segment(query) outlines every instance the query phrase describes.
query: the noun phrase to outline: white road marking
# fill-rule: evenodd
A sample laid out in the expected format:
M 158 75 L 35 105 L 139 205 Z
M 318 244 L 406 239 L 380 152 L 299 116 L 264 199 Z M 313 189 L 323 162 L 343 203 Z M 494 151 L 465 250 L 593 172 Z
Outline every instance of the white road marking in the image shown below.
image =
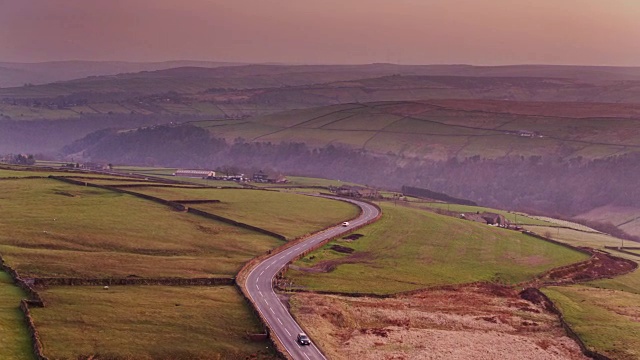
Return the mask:
M 275 311 L 270 307 L 269 306 L 270 311 L 274 314 L 275 314 Z
M 306 358 L 310 360 L 309 356 L 305 353 L 302 354 L 306 357 Z
M 262 276 L 264 272 L 264 269 L 260 274 L 260 276 Z
M 282 320 L 281 322 L 280 318 L 277 318 L 277 321 L 282 325 L 283 325 Z
M 291 334 L 286 327 L 285 330 L 290 337 L 291 335 Z

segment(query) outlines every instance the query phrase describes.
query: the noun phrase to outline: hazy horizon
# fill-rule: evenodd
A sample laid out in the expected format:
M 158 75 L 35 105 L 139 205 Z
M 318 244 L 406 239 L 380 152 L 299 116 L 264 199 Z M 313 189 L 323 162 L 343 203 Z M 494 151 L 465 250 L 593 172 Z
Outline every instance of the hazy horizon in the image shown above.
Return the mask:
M 541 0 L 534 3 L 517 3 L 506 0 L 475 0 L 443 1 L 397 0 L 392 3 L 382 0 L 330 0 L 319 2 L 304 0 L 245 0 L 233 2 L 218 0 L 190 0 L 178 3 L 170 0 L 101 0 L 89 2 L 82 0 L 0 0 L 0 62 L 93 61 L 161 62 L 179 59 L 222 62 L 304 64 L 359 64 L 382 63 L 414 64 L 523 65 L 557 65 L 640 66 L 640 47 L 636 44 L 640 36 L 640 2 L 633 0 L 618 0 L 606 3 L 599 0 Z

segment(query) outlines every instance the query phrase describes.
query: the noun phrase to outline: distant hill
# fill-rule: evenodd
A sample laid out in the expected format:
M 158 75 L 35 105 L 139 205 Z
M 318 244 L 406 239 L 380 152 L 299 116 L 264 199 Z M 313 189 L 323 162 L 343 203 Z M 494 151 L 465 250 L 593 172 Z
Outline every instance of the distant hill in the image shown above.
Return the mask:
M 57 62 L 26 64 L 0 63 L 0 67 L 13 71 L 8 77 L 26 77 L 12 85 L 8 85 L 9 79 L 0 78 L 0 87 L 21 86 L 17 88 L 0 90 L 0 97 L 57 96 L 89 91 L 106 92 L 116 91 L 120 92 L 159 93 L 169 91 L 192 93 L 211 88 L 249 89 L 322 84 L 340 81 L 382 77 L 394 75 L 468 78 L 472 77 L 493 78 L 531 78 L 572 80 L 583 83 L 599 83 L 603 81 L 640 81 L 640 67 L 606 67 L 539 65 L 497 66 L 444 65 L 406 65 L 384 64 L 344 65 L 248 65 L 208 62 L 175 61 L 154 63 L 98 62 Z M 25 83 L 42 84 L 55 81 L 59 82 L 50 86 L 45 85 L 33 87 L 24 92 L 20 90 Z M 72 81 L 59 81 L 77 79 Z
M 553 103 L 475 100 L 434 100 L 417 101 L 391 101 L 367 103 L 352 103 L 296 110 L 240 120 L 217 120 L 194 122 L 193 124 L 209 130 L 212 136 L 225 138 L 230 141 L 241 138 L 248 142 L 301 142 L 311 147 L 340 146 L 380 155 L 390 155 L 404 159 L 420 159 L 445 160 L 454 157 L 462 159 L 476 156 L 480 158 L 497 158 L 505 156 L 580 158 L 589 159 L 640 151 L 640 104 Z
M 203 116 L 215 119 L 241 118 L 290 110 L 346 103 L 362 103 L 378 101 L 397 101 L 437 99 L 477 99 L 542 102 L 640 103 L 640 80 L 634 80 L 636 68 L 556 67 L 533 66 L 529 67 L 409 66 L 373 64 L 357 66 L 312 66 L 256 65 L 210 68 L 185 67 L 154 71 L 93 77 L 50 84 L 0 89 L 0 118 L 23 120 L 76 118 L 92 114 L 164 114 Z M 527 75 L 557 75 L 566 77 L 532 77 Z M 458 68 L 463 75 L 441 75 L 448 72 L 455 73 Z M 423 75 L 427 73 L 437 73 L 440 75 Z
M 239 65 L 234 63 L 225 62 L 191 61 L 143 62 L 101 61 L 58 61 L 30 63 L 0 62 L 0 88 L 20 86 L 27 84 L 41 84 L 83 78 L 91 76 L 108 75 L 146 71 L 150 71 L 189 66 L 206 68 L 224 66 Z
M 103 131 L 94 133 L 65 147 L 64 151 L 69 157 L 78 160 L 151 166 L 213 168 L 228 166 L 240 168 L 243 173 L 250 173 L 267 168 L 278 172 L 337 179 L 376 186 L 399 189 L 403 185 L 444 193 L 459 199 L 466 199 L 485 206 L 558 215 L 573 216 L 607 205 L 623 208 L 636 208 L 640 200 L 640 192 L 635 174 L 640 174 L 640 151 L 612 152 L 605 157 L 593 158 L 568 152 L 548 154 L 544 143 L 527 148 L 530 152 L 525 156 L 518 148 L 533 138 L 513 136 L 512 152 L 496 154 L 492 145 L 497 139 L 489 138 L 481 144 L 470 144 L 466 157 L 431 158 L 428 151 L 418 158 L 381 150 L 385 144 L 396 150 L 398 143 L 380 138 L 377 145 L 381 152 L 376 152 L 330 142 L 316 147 L 296 140 L 277 142 L 248 141 L 238 138 L 226 141 L 210 134 L 205 129 L 187 124 L 165 126 L 153 126 L 127 131 Z M 450 140 L 441 141 L 435 136 L 422 143 L 437 148 L 452 147 Z M 466 134 L 457 142 L 464 147 L 470 134 L 463 128 L 459 129 Z M 634 218 L 626 215 L 617 224 L 621 226 Z M 340 137 L 349 136 L 349 129 L 343 129 Z M 415 146 L 409 139 L 399 145 Z

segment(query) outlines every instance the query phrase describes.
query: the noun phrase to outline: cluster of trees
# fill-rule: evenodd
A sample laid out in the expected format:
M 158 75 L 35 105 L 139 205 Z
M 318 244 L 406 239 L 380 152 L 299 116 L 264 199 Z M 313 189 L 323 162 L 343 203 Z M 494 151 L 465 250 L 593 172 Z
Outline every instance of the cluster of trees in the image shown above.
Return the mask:
M 33 154 L 10 154 L 2 158 L 4 161 L 10 164 L 23 165 L 34 165 L 35 163 L 35 158 Z
M 134 128 L 156 124 L 163 124 L 201 120 L 202 116 L 190 115 L 156 114 L 152 115 L 136 114 L 86 114 L 79 118 L 34 120 L 29 121 L 0 119 L 0 153 L 18 152 L 39 153 L 55 153 L 64 146 L 93 132 L 107 128 Z
M 311 148 L 302 143 L 255 143 L 237 139 L 232 143 L 210 137 L 206 130 L 192 126 L 155 126 L 122 133 L 102 130 L 65 149 L 69 154 L 83 150 L 94 161 L 177 167 L 200 167 L 205 168 L 236 167 L 245 169 L 269 167 L 279 172 L 338 179 L 382 187 L 399 189 L 403 185 L 422 188 L 475 202 L 487 206 L 570 217 L 604 205 L 637 206 L 640 202 L 640 189 L 637 185 L 637 177 L 640 173 L 640 152 L 594 160 L 579 158 L 565 160 L 558 158 L 533 156 L 529 157 L 511 156 L 495 159 L 483 159 L 479 156 L 463 159 L 452 158 L 446 161 L 432 161 L 399 159 L 390 154 L 378 155 L 348 148 L 330 145 L 322 148 Z
M 473 206 L 477 206 L 477 203 L 469 200 L 456 198 L 443 193 L 436 192 L 431 190 L 403 185 L 401 189 L 402 193 L 406 195 L 423 198 L 427 198 L 442 201 L 453 204 L 468 205 Z

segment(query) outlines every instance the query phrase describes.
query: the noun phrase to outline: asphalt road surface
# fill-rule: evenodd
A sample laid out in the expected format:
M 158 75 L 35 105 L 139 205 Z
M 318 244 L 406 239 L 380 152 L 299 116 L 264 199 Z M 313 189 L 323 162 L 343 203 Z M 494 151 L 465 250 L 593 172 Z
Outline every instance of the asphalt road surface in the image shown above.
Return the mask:
M 296 340 L 297 334 L 303 331 L 276 295 L 273 288 L 273 281 L 276 274 L 297 256 L 317 244 L 327 239 L 349 232 L 354 228 L 364 224 L 378 216 L 379 210 L 373 205 L 360 201 L 348 199 L 341 199 L 352 203 L 360 207 L 362 211 L 359 217 L 349 222 L 349 226 L 337 226 L 325 230 L 308 238 L 304 241 L 283 251 L 265 259 L 249 273 L 245 285 L 250 299 L 263 316 L 271 330 L 278 338 L 293 359 L 308 360 L 327 359 L 311 340 L 311 345 L 299 345 Z

